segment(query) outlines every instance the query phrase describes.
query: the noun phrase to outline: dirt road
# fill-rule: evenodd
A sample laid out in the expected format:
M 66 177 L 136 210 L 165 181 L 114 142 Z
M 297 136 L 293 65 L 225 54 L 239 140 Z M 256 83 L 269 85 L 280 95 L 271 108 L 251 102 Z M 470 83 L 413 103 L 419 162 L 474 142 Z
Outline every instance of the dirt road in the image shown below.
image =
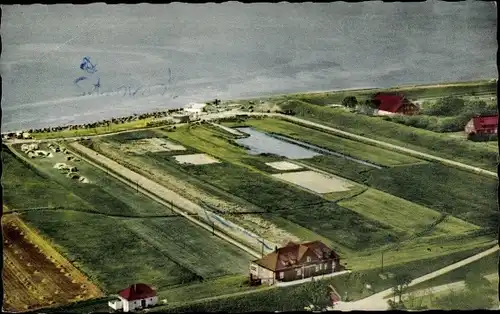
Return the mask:
M 388 305 L 386 297 L 390 296 L 393 293 L 391 288 L 370 296 L 364 299 L 352 302 L 342 302 L 335 307 L 334 310 L 366 310 L 381 311 L 388 310 Z M 499 246 L 495 244 L 495 247 L 453 264 L 415 279 L 408 285 L 410 287 L 420 283 L 437 277 L 487 256 L 496 252 L 499 250 Z
M 412 292 L 413 296 L 423 296 L 427 294 L 428 292 L 437 293 L 445 291 L 454 290 L 459 290 L 464 288 L 465 286 L 465 281 L 459 281 L 451 283 L 433 287 L 428 289 L 423 289 Z M 484 276 L 487 280 L 491 282 L 496 279 L 498 279 L 498 274 L 496 273 L 495 273 Z M 409 293 L 403 295 L 403 299 L 404 299 L 409 296 Z
M 324 130 L 347 138 L 396 151 L 427 160 L 440 162 L 444 164 L 468 171 L 487 176 L 496 178 L 498 177 L 497 173 L 451 160 L 424 153 L 414 150 L 358 135 L 327 126 L 297 117 L 274 113 L 247 112 L 237 111 L 229 111 L 221 113 L 209 114 L 200 118 L 207 121 L 239 115 L 258 116 L 278 117 L 301 124 L 306 126 L 310 126 Z M 6 140 L 5 143 L 21 143 L 40 142 L 43 140 Z M 110 133 L 106 134 L 103 134 L 91 136 L 85 136 L 90 138 L 95 137 L 99 137 L 111 135 Z M 65 140 L 77 140 L 84 137 L 73 137 L 71 138 L 65 138 Z M 135 131 L 137 130 L 131 130 L 127 131 L 121 131 L 111 134 L 117 134 Z M 44 141 L 57 141 L 62 139 L 52 139 Z
M 71 143 L 69 146 L 84 160 L 92 165 L 105 171 L 109 170 L 109 174 L 132 187 L 139 189 L 150 197 L 163 204 L 170 207 L 174 211 L 199 226 L 213 233 L 219 237 L 244 250 L 255 257 L 260 258 L 261 254 L 255 251 L 247 246 L 220 232 L 214 229 L 209 225 L 197 219 L 192 217 L 189 213 L 196 214 L 205 211 L 200 206 L 159 184 L 139 174 L 96 152 L 78 143 Z M 187 214 L 184 210 L 189 212 Z

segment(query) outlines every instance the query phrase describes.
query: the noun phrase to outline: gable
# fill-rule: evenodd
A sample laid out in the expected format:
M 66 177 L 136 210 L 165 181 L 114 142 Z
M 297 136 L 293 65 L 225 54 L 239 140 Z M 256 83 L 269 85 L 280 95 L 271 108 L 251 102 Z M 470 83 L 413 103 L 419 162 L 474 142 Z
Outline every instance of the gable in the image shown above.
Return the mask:
M 399 95 L 391 94 L 384 94 L 378 93 L 373 99 L 380 102 L 380 105 L 378 106 L 378 110 L 390 112 L 394 113 L 398 111 L 405 102 L 405 98 Z

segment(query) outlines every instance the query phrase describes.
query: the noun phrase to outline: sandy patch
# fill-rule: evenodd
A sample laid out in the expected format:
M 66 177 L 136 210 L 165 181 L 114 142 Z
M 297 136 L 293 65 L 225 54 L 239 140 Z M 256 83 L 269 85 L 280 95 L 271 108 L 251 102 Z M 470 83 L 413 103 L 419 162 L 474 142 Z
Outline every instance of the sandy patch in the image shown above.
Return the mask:
M 266 165 L 279 170 L 290 170 L 301 169 L 302 167 L 290 162 L 284 161 L 281 161 L 277 162 L 272 162 L 266 163 Z
M 341 179 L 332 176 L 328 176 L 314 171 L 301 171 L 299 172 L 295 172 L 278 174 L 274 174 L 273 177 L 283 180 L 321 194 L 344 191 L 348 191 L 352 185 L 348 183 Z
M 190 164 L 199 165 L 208 164 L 219 163 L 219 161 L 205 154 L 192 154 L 188 155 L 180 155 L 174 156 L 177 162 L 181 163 L 182 164 Z
M 123 151 L 128 151 L 141 154 L 149 152 L 153 152 L 153 153 L 157 152 L 172 151 L 182 151 L 187 149 L 183 146 L 164 139 L 158 138 L 147 138 L 149 139 L 144 139 L 132 141 L 128 142 L 130 143 L 120 145 L 120 149 L 125 150 Z

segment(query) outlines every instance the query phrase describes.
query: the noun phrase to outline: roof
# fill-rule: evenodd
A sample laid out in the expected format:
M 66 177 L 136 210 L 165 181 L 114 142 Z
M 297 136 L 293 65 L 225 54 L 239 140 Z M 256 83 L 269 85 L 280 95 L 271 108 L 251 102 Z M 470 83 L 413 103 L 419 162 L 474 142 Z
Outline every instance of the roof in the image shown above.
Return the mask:
M 136 283 L 138 284 L 134 284 L 127 288 L 119 292 L 119 295 L 123 298 L 129 301 L 139 300 L 156 296 L 156 292 L 154 289 L 147 285 L 142 283 Z
M 405 99 L 405 97 L 401 95 L 395 94 L 378 93 L 372 98 L 375 100 L 379 100 L 380 102 L 378 109 L 379 110 L 395 113 L 397 112 L 404 103 Z
M 318 240 L 300 244 L 290 242 L 285 246 L 271 253 L 266 255 L 260 259 L 253 262 L 263 267 L 272 271 L 277 271 L 295 267 L 300 264 L 302 258 L 306 252 L 310 251 L 317 256 L 320 260 L 338 258 L 338 255 L 330 248 Z
M 497 128 L 498 126 L 498 115 L 493 115 L 495 116 L 481 116 L 472 118 L 475 130 L 480 130 L 493 128 Z

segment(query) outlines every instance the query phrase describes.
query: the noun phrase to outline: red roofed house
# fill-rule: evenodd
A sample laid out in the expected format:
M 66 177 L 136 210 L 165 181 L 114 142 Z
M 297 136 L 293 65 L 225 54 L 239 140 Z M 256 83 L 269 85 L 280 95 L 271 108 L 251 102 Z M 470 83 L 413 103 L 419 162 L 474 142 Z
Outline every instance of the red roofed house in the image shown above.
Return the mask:
M 141 309 L 155 305 L 159 301 L 155 290 L 146 284 L 138 283 L 131 286 L 119 292 L 119 300 L 111 301 L 107 304 L 116 311 L 121 309 L 125 312 L 133 311 L 137 309 Z
M 307 242 L 309 243 L 298 244 L 290 242 L 284 247 L 277 249 L 272 253 L 266 255 L 260 259 L 252 262 L 250 266 L 250 280 L 260 279 L 262 283 L 271 285 L 278 282 L 284 282 L 322 275 L 344 270 L 346 268 L 339 264 L 339 257 L 335 252 L 320 241 Z
M 391 115 L 398 114 L 409 115 L 413 115 L 417 113 L 419 109 L 419 107 L 411 102 L 402 95 L 398 94 L 386 93 L 379 93 L 374 96 L 372 100 L 377 106 L 378 111 L 377 112 L 378 115 Z
M 467 123 L 465 127 L 465 131 L 468 136 L 476 136 L 493 135 L 497 135 L 498 121 L 498 114 L 493 116 L 484 116 L 474 117 Z

